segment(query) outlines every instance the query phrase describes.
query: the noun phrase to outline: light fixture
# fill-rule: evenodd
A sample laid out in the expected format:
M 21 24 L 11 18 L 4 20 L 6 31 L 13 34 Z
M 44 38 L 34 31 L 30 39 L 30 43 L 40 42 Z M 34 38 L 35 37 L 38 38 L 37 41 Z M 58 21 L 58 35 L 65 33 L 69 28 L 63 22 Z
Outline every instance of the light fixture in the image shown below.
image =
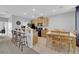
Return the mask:
M 56 12 L 56 9 L 53 9 L 52 12 Z
M 26 13 L 23 14 L 26 15 Z
M 32 11 L 36 11 L 35 7 L 34 9 L 33 7 Z
M 45 14 L 41 13 L 40 12 L 40 16 L 43 16 Z

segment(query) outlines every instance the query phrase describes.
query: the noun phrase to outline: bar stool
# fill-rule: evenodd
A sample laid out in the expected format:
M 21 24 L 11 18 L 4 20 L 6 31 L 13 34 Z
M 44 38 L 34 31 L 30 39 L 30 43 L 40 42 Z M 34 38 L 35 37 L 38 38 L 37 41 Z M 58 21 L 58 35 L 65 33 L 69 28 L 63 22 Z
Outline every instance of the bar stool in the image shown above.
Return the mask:
M 15 43 L 17 47 L 17 43 L 19 43 L 19 47 L 20 47 L 21 35 L 20 28 L 18 32 L 16 30 L 16 34 Z
M 15 43 L 16 35 L 16 31 L 12 30 L 12 40 L 10 40 L 14 43 Z
M 22 52 L 23 50 L 23 46 L 27 44 L 27 48 L 28 47 L 27 36 L 26 37 L 25 33 L 21 33 L 21 39 L 19 45 L 19 46 L 21 49 Z

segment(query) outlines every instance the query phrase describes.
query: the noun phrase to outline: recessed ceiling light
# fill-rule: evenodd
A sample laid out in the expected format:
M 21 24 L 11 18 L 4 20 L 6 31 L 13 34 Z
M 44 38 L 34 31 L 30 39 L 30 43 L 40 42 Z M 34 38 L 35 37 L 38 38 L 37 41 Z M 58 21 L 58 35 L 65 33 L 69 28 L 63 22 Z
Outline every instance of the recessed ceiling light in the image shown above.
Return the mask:
M 34 9 L 33 7 L 32 11 L 36 11 L 35 7 Z
M 56 12 L 56 9 L 53 9 L 52 12 Z
M 40 16 L 43 16 L 43 13 L 40 13 Z
M 23 14 L 26 15 L 26 13 Z

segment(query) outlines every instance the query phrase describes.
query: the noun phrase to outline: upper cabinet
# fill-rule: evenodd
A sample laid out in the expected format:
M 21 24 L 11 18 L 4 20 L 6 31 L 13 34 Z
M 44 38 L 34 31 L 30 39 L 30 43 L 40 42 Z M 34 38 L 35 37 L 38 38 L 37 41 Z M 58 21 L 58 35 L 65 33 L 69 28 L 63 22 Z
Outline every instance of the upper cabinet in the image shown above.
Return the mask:
M 41 23 L 42 24 L 44 25 L 42 26 L 47 26 L 48 24 L 48 18 L 46 17 L 38 17 L 37 19 L 33 19 L 32 22 L 33 24 L 37 25 Z

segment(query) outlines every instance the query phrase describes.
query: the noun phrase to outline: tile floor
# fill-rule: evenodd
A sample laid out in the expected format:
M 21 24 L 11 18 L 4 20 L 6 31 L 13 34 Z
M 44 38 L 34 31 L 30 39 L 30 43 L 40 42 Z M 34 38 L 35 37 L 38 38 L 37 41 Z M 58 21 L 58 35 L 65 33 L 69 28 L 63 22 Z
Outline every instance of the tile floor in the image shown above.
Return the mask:
M 4 37 L 0 36 L 0 54 L 37 54 L 39 53 L 34 50 L 30 48 L 24 47 L 24 51 L 22 53 L 20 49 L 21 48 L 19 48 L 12 43 L 10 38 L 6 37 Z
M 64 52 L 59 52 L 56 50 L 51 49 L 47 47 L 46 46 L 46 38 L 42 37 L 40 37 L 38 38 L 38 42 L 33 48 L 33 49 L 25 47 L 24 46 L 24 51 L 22 53 L 20 50 L 20 48 L 19 48 L 12 43 L 10 38 L 6 37 L 0 36 L 0 54 L 39 54 L 37 53 L 44 54 L 62 54 L 63 53 L 64 55 Z M 77 47 L 76 50 L 76 54 L 79 53 L 79 47 Z

